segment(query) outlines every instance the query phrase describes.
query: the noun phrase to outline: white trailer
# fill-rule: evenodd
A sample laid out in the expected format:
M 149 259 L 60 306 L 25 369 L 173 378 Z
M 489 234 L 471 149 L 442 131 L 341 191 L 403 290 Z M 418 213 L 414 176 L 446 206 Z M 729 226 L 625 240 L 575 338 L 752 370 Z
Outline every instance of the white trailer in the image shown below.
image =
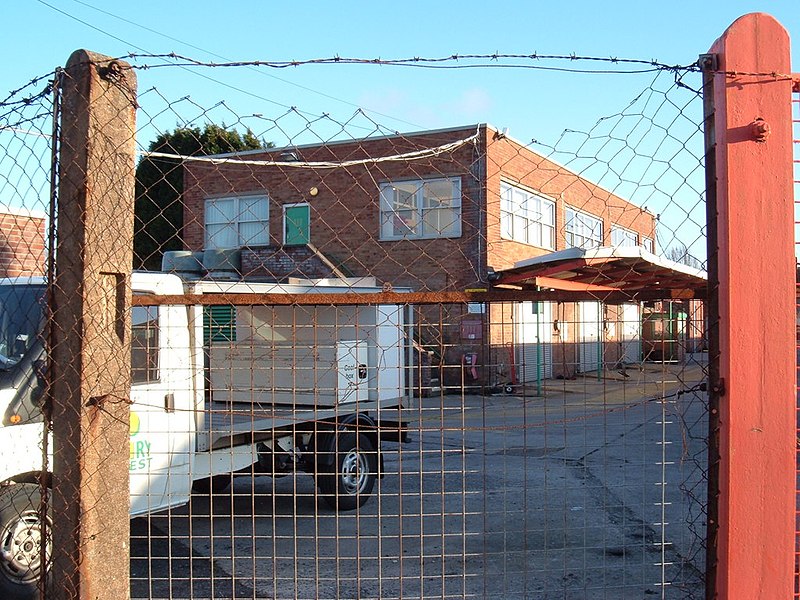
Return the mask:
M 134 306 L 132 310 L 132 371 L 129 474 L 131 516 L 140 515 L 187 503 L 193 491 L 220 491 L 230 485 L 234 472 L 278 476 L 296 469 L 313 473 L 322 496 L 333 509 L 351 510 L 365 503 L 382 473 L 381 441 L 401 441 L 405 435 L 403 415 L 412 401 L 406 386 L 407 347 L 403 306 L 378 304 L 309 306 L 223 305 L 213 304 Z M 40 557 L 39 488 L 45 427 L 38 407 L 42 389 L 41 368 L 45 361 L 39 333 L 44 283 L 41 279 L 0 279 L 0 445 L 0 598 L 34 598 L 41 571 Z M 149 295 L 290 294 L 379 293 L 372 280 L 297 281 L 287 284 L 188 280 L 166 273 L 133 273 L 132 293 Z

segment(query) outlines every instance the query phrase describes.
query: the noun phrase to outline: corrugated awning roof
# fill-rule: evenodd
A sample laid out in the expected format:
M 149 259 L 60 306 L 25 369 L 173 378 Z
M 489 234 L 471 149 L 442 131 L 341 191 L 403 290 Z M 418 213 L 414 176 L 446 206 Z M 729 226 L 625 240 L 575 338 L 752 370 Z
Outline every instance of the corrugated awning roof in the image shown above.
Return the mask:
M 543 255 L 517 262 L 514 267 L 496 272 L 492 282 L 493 287 L 519 289 L 548 289 L 602 294 L 614 292 L 623 292 L 632 296 L 641 295 L 653 296 L 661 295 L 667 298 L 700 298 L 706 295 L 707 275 L 704 271 L 654 255 L 640 247 L 601 247 L 589 249 L 572 248 Z

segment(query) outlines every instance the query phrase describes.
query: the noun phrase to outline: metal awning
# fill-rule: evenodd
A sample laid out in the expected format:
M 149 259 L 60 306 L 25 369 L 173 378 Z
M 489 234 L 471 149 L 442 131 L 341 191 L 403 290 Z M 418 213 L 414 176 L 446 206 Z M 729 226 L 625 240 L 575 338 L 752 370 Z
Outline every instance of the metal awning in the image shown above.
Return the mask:
M 590 249 L 572 248 L 543 255 L 517 262 L 514 267 L 496 272 L 492 278 L 492 285 L 496 288 L 527 290 L 554 290 L 595 294 L 599 296 L 620 292 L 632 297 L 651 298 L 659 297 L 688 299 L 705 297 L 708 277 L 705 271 L 654 255 L 641 247 L 600 247 Z

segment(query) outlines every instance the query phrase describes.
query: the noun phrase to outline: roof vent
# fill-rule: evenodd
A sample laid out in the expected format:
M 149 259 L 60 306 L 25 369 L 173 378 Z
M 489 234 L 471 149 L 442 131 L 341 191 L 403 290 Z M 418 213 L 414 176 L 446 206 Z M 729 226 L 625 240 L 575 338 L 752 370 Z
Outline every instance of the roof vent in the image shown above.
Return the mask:
M 197 274 L 203 271 L 203 253 L 184 250 L 172 250 L 170 251 L 165 251 L 162 258 L 162 264 L 161 268 L 164 272 L 187 273 Z
M 224 277 L 228 277 L 238 274 L 241 268 L 241 251 L 238 247 L 228 249 L 207 249 L 202 254 L 202 260 L 203 266 L 210 276 L 215 277 L 219 276 Z

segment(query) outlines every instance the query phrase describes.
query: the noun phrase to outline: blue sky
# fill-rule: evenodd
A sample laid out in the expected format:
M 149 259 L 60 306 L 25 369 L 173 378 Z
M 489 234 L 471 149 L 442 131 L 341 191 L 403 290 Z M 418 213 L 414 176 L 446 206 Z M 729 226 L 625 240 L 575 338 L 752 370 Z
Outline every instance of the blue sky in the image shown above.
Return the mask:
M 0 48 L 7 59 L 0 74 L 0 92 L 15 89 L 65 63 L 73 50 L 83 48 L 109 55 L 178 53 L 200 61 L 280 61 L 338 57 L 378 58 L 443 57 L 455 54 L 551 54 L 655 60 L 672 65 L 690 65 L 740 15 L 757 11 L 770 13 L 800 40 L 800 11 L 795 0 L 751 2 L 735 0 L 652 2 L 547 2 L 512 0 L 443 2 L 408 0 L 401 3 L 371 2 L 164 1 L 140 0 L 134 3 L 111 3 L 98 0 L 25 0 L 6 3 Z M 654 74 L 578 74 L 526 69 L 427 70 L 373 65 L 338 65 L 290 67 L 286 69 L 246 68 L 184 69 L 173 67 L 138 70 L 140 96 L 139 147 L 146 147 L 158 132 L 188 123 L 199 125 L 206 121 L 251 128 L 257 135 L 280 145 L 365 135 L 379 131 L 415 131 L 484 122 L 509 130 L 511 136 L 525 143 L 535 140 L 554 145 L 564 130 L 589 131 L 601 118 L 618 113 L 653 82 Z M 701 184 L 682 185 L 682 178 L 702 179 L 690 160 L 683 160 L 687 172 L 673 177 L 676 189 L 662 193 L 661 205 L 651 200 L 648 208 L 663 215 L 664 246 L 680 227 L 683 243 L 703 255 Z M 635 188 L 588 173 L 590 177 L 640 204 Z M 605 67 L 602 63 L 557 63 L 541 61 L 542 66 Z M 689 108 L 689 126 L 701 122 L 699 102 Z M 639 183 L 647 175 L 643 169 L 622 179 Z M 153 65 L 163 61 L 143 57 L 134 64 Z M 795 46 L 793 63 L 800 66 L 800 41 Z M 696 87 L 700 77 L 694 73 L 686 82 Z M 639 186 L 646 197 L 653 189 Z M 361 107 L 367 116 L 353 114 Z
M 573 54 L 606 57 L 653 59 L 670 64 L 686 64 L 695 60 L 740 15 L 758 10 L 770 13 L 800 37 L 800 13 L 794 0 L 775 2 L 711 1 L 703 2 L 610 2 L 462 1 L 457 3 L 410 0 L 402 3 L 372 2 L 161 1 L 141 0 L 134 3 L 111 3 L 98 0 L 28 0 L 4 6 L 5 29 L 0 45 L 7 60 L 0 75 L 0 89 L 9 90 L 64 63 L 73 49 L 84 48 L 110 55 L 175 52 L 201 60 L 298 60 L 335 56 L 371 58 L 436 57 L 469 53 Z M 429 71 L 377 66 L 309 66 L 279 70 L 218 69 L 204 72 L 213 82 L 196 73 L 176 73 L 176 69 L 139 71 L 140 90 L 154 87 L 173 98 L 189 94 L 205 107 L 225 98 L 237 114 L 259 113 L 273 118 L 292 106 L 312 114 L 326 113 L 344 121 L 358 107 L 378 111 L 370 116 L 385 127 L 406 131 L 481 122 L 509 128 L 512 136 L 524 141 L 548 138 L 566 128 L 585 130 L 601 116 L 617 111 L 650 80 L 650 75 L 558 75 L 536 71 L 506 70 Z M 254 95 L 240 94 L 225 85 L 240 87 Z

